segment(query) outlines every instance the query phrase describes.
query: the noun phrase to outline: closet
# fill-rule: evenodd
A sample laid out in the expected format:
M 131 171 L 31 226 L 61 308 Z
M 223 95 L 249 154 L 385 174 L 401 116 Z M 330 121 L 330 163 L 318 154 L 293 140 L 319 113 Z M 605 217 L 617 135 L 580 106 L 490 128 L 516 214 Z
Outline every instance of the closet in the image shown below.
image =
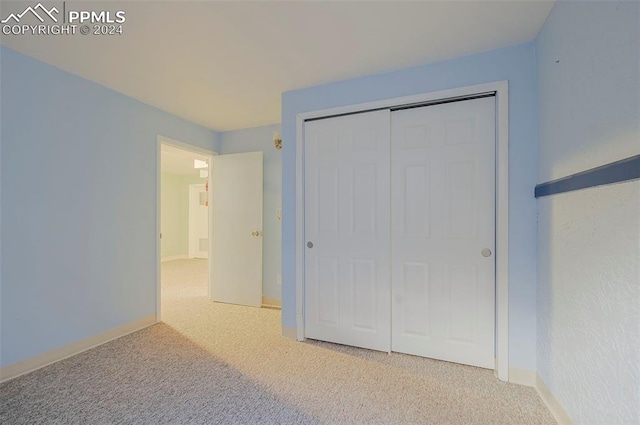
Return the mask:
M 310 120 L 304 122 L 304 221 L 306 245 L 304 255 L 304 336 L 309 338 L 389 352 L 394 351 L 493 369 L 495 365 L 495 97 L 485 96 L 476 98 L 378 110 Z

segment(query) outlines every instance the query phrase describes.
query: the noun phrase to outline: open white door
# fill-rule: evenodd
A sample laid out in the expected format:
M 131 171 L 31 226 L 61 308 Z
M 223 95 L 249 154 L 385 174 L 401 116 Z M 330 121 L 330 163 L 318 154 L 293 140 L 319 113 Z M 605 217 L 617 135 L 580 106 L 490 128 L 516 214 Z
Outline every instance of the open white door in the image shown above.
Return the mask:
M 214 301 L 258 307 L 262 304 L 262 231 L 263 205 L 263 152 L 251 152 L 241 154 L 221 155 L 213 157 L 210 177 L 212 198 L 211 205 L 211 221 L 213 236 L 211 246 L 212 265 L 211 270 L 211 297 Z

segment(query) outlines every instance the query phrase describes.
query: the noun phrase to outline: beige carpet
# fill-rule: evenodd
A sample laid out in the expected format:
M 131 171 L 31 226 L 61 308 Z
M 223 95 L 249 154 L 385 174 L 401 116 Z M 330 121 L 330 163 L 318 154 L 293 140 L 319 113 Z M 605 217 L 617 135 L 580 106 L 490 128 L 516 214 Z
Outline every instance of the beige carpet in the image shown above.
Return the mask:
M 258 424 L 554 424 L 553 419 L 533 389 L 497 381 L 491 371 L 406 355 L 382 353 L 319 342 L 293 342 L 280 337 L 280 311 L 211 303 L 206 299 L 205 262 L 198 260 L 178 260 L 163 264 L 163 324 L 159 324 L 9 382 L 0 386 L 0 423 L 183 424 Z

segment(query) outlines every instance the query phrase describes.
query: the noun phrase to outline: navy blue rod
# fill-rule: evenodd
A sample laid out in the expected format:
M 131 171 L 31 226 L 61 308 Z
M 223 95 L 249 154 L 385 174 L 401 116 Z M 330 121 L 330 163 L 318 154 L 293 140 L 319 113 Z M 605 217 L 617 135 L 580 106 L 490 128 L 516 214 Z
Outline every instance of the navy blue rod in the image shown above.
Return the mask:
M 556 180 L 539 184 L 535 188 L 535 198 L 582 189 L 603 185 L 622 182 L 636 179 L 640 179 L 640 155 L 636 155 L 625 159 L 614 162 L 582 172 Z

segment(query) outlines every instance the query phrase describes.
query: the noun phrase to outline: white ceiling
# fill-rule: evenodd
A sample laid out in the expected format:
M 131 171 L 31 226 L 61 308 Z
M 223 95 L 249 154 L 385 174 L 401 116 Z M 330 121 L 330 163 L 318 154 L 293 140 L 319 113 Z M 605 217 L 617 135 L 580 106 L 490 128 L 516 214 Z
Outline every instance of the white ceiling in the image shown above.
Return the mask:
M 161 147 L 161 167 L 162 173 L 166 173 L 193 176 L 199 176 L 199 170 L 194 168 L 194 159 L 208 161 L 207 156 L 175 147 L 170 145 L 162 144 Z
M 390 71 L 534 40 L 554 1 L 418 1 L 409 2 L 335 1 L 263 2 L 227 1 L 194 2 L 190 1 L 66 2 L 66 7 L 99 10 L 125 10 L 126 17 L 123 36 L 2 36 L 1 43 L 69 72 L 86 78 L 186 119 L 220 131 L 263 125 L 279 122 L 281 92 L 349 78 Z

